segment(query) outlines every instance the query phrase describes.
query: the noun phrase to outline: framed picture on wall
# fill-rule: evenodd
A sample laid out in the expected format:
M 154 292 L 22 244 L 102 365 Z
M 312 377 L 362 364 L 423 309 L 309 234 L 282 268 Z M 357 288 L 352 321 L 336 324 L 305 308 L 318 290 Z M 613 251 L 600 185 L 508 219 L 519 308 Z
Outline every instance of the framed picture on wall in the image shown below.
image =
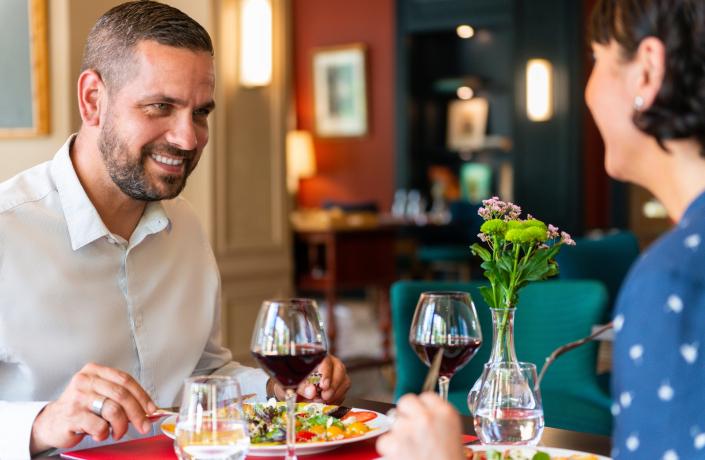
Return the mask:
M 450 102 L 448 110 L 447 137 L 447 145 L 450 150 L 461 151 L 470 151 L 475 150 L 481 147 L 485 141 L 485 135 L 487 126 L 488 106 L 488 101 L 483 98 L 474 98 L 469 100 L 457 100 Z
M 47 7 L 46 0 L 1 0 L 0 5 L 0 65 L 2 80 L 0 87 L 0 138 L 28 137 L 49 134 L 49 97 L 47 45 Z
M 366 135 L 368 128 L 366 82 L 366 47 L 362 44 L 351 44 L 341 46 L 318 48 L 313 51 L 313 83 L 315 131 L 318 136 L 325 137 L 352 137 Z

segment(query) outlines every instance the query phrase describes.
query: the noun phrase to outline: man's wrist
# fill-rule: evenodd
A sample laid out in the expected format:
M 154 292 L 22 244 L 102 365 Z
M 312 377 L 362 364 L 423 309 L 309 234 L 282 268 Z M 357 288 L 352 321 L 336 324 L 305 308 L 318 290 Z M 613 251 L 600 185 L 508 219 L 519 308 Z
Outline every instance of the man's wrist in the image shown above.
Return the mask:
M 40 440 L 39 433 L 38 434 L 39 428 L 37 422 L 38 419 L 44 410 L 46 408 L 42 408 L 37 415 L 32 426 L 30 436 L 30 444 L 29 448 L 31 456 L 35 456 L 49 451 L 53 449 L 53 447 L 46 443 Z

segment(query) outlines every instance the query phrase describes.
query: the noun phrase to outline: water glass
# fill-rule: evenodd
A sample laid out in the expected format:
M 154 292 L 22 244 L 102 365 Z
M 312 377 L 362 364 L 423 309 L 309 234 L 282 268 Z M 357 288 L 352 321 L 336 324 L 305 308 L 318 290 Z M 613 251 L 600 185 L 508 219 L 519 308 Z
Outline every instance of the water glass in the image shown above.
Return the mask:
M 537 375 L 534 363 L 516 362 L 498 362 L 486 364 L 483 371 L 482 382 L 477 400 L 477 406 L 474 417 L 475 431 L 483 444 L 536 445 L 540 440 L 544 426 L 544 419 L 540 391 L 535 386 Z
M 200 460 L 204 459 L 233 460 L 244 459 L 251 443 L 247 431 L 247 423 L 242 409 L 241 390 L 238 382 L 231 376 L 201 376 L 187 379 L 184 384 L 181 407 L 178 415 L 175 432 L 174 450 L 180 460 Z

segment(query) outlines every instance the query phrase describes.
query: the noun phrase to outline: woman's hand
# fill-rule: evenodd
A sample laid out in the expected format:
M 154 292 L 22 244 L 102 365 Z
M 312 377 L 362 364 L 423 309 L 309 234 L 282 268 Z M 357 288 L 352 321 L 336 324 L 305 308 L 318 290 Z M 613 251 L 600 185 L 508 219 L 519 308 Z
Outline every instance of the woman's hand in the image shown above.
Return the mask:
M 444 401 L 434 393 L 424 393 L 419 396 L 411 394 L 405 395 L 399 400 L 395 413 L 395 420 L 389 432 L 379 438 L 376 445 L 378 453 L 387 460 L 423 460 L 435 458 L 447 460 L 465 460 L 461 443 L 461 423 L 459 415 L 452 405 Z

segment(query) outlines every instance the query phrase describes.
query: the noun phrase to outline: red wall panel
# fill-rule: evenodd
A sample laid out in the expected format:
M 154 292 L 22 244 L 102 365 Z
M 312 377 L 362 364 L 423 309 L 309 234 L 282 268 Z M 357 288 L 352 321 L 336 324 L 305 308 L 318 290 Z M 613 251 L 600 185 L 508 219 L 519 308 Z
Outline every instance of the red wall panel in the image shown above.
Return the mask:
M 346 202 L 374 201 L 383 211 L 391 206 L 394 184 L 394 51 L 395 15 L 394 0 L 293 0 L 294 37 L 294 76 L 297 128 L 314 132 L 312 69 L 312 52 L 313 48 L 363 42 L 367 47 L 368 133 L 365 137 L 331 139 L 314 137 L 318 175 L 301 181 L 298 199 L 299 206 L 317 207 L 327 200 Z

